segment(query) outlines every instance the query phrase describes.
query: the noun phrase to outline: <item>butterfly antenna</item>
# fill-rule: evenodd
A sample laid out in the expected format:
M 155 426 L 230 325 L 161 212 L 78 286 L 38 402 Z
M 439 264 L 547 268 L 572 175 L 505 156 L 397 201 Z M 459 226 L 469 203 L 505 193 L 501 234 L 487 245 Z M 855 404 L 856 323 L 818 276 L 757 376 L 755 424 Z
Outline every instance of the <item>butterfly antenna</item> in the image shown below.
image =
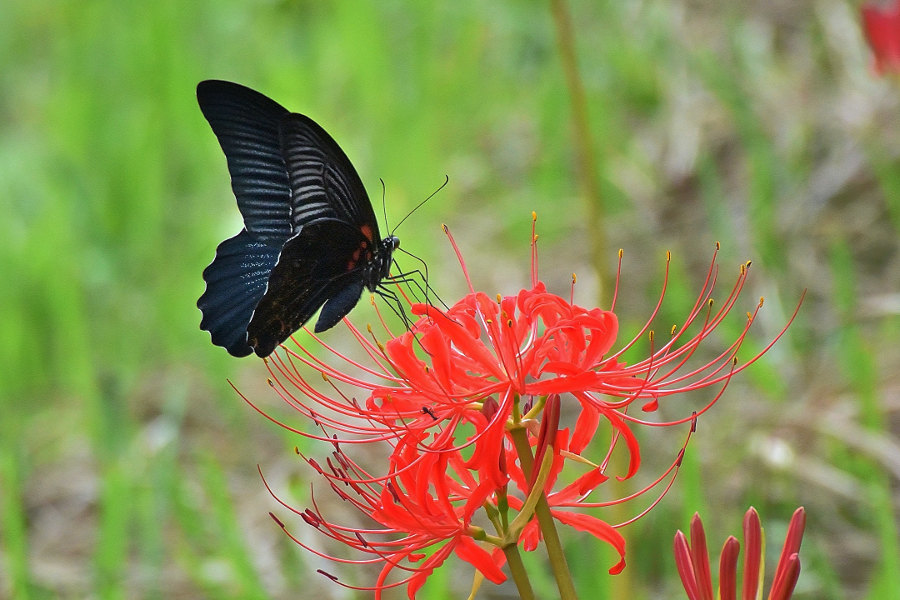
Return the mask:
M 445 187 L 446 187 L 449 182 L 449 176 L 445 174 L 445 181 L 433 192 L 427 197 L 414 207 L 393 229 L 392 233 L 399 229 L 400 225 L 416 211 Z
M 384 180 L 381 178 L 379 178 L 382 188 L 382 204 L 383 216 L 386 230 L 391 231 L 391 228 L 389 227 L 386 210 L 386 202 L 385 198 L 386 194 L 386 186 Z

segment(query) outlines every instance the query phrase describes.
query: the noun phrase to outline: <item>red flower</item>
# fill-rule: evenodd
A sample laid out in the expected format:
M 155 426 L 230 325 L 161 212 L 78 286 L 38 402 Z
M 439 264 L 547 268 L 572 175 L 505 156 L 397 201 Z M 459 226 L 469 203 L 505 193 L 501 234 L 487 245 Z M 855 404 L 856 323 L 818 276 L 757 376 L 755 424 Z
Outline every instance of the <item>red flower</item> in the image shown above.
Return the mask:
M 550 546 L 547 528 L 556 520 L 613 545 L 622 558 L 610 571 L 616 573 L 624 567 L 624 540 L 614 526 L 585 512 L 637 498 L 669 478 L 651 508 L 671 485 L 679 466 L 681 453 L 654 484 L 628 497 L 594 501 L 592 494 L 608 479 L 607 466 L 615 447 L 624 441 L 631 460 L 619 479 L 633 477 L 640 465 L 640 448 L 632 427 L 692 424 L 718 400 L 733 375 L 758 359 L 784 331 L 752 358 L 739 364 L 736 356 L 762 302 L 758 303 L 735 340 L 711 362 L 694 364 L 695 351 L 735 306 L 748 274 L 749 263 L 740 267 L 735 284 L 720 305 L 711 298 L 719 273 L 715 255 L 698 299 L 681 326 L 671 328 L 669 338 L 660 345 L 652 327 L 664 297 L 668 274 L 659 301 L 646 324 L 633 339 L 614 351 L 619 326 L 612 304 L 609 310 L 584 308 L 546 290 L 536 273 L 536 237 L 532 231 L 532 286 L 513 295 L 494 299 L 474 290 L 459 256 L 471 292 L 445 311 L 424 303 L 410 303 L 409 311 L 420 318 L 407 331 L 394 337 L 382 323 L 388 339 L 384 344 L 345 321 L 368 359 L 351 359 L 309 335 L 344 366 L 335 367 L 299 343 L 297 350 L 284 347 L 268 360 L 274 390 L 288 403 L 314 421 L 320 433 L 296 432 L 332 443 L 336 451 L 325 467 L 307 459 L 339 497 L 378 525 L 368 530 L 332 523 L 317 506 L 297 513 L 322 533 L 362 553 L 363 561 L 383 564 L 375 591 L 406 584 L 411 598 L 430 573 L 453 553 L 471 564 L 489 581 L 502 581 L 505 558 L 519 546 L 532 551 L 543 536 Z M 646 415 L 654 413 L 661 402 L 690 391 L 713 386 L 713 393 L 706 405 L 673 421 L 648 421 L 629 413 L 635 401 Z M 343 452 L 348 444 L 379 443 L 388 446 L 388 468 L 371 475 Z M 651 347 L 648 358 L 630 364 L 622 357 L 646 337 Z M 473 524 L 474 515 L 483 511 L 495 534 Z M 576 414 L 572 427 L 559 427 L 562 413 Z M 309 370 L 325 378 L 326 387 L 305 378 Z M 592 443 L 599 432 L 609 432 L 603 444 Z M 490 552 L 475 541 L 494 546 Z
M 433 443 L 426 443 L 424 431 L 402 440 L 389 459 L 390 473 L 386 478 L 375 478 L 351 461 L 337 445 L 325 468 L 313 459 L 305 459 L 320 475 L 331 483 L 332 491 L 342 500 L 376 523 L 376 527 L 345 526 L 332 522 L 314 500 L 312 508 L 296 511 L 270 491 L 282 505 L 296 513 L 321 533 L 367 558 L 352 560 L 319 552 L 288 532 L 285 524 L 273 515 L 273 519 L 302 547 L 338 563 L 356 564 L 379 563 L 383 565 L 374 587 L 359 587 L 345 584 L 332 574 L 324 573 L 333 580 L 353 589 L 374 591 L 378 599 L 386 589 L 406 585 L 409 597 L 414 598 L 428 576 L 452 554 L 469 563 L 491 582 L 502 583 L 507 577 L 501 570 L 506 561 L 503 547 L 520 544 L 528 551 L 534 550 L 540 538 L 536 520 L 532 519 L 536 495 L 531 494 L 535 481 L 528 482 L 520 464 L 501 442 L 499 456 L 489 461 L 464 457 L 465 444 L 456 445 L 449 438 L 445 449 L 436 449 Z M 552 396 L 547 403 L 549 420 L 545 419 L 536 443 L 544 449 L 538 453 L 536 464 L 541 464 L 543 455 L 554 456 L 553 467 L 542 471 L 545 482 L 540 489 L 550 489 L 561 468 L 560 452 L 565 452 L 565 432 L 558 432 L 559 396 Z M 624 567 L 625 541 L 615 528 L 598 518 L 573 511 L 550 509 L 555 520 L 611 544 L 620 555 L 620 561 L 609 570 L 618 574 Z M 488 510 L 486 521 L 495 525 L 497 533 L 493 536 L 472 521 L 480 510 Z M 556 505 L 555 499 L 568 496 L 549 495 L 551 507 Z M 493 545 L 493 551 L 485 550 L 477 541 Z M 475 444 L 486 444 L 487 436 L 479 436 Z M 513 471 L 511 478 L 504 475 L 507 468 Z M 395 572 L 401 573 L 400 578 L 390 579 Z
M 660 401 L 694 390 L 720 385 L 715 397 L 697 413 L 702 414 L 718 399 L 731 377 L 757 360 L 780 336 L 748 360 L 738 365 L 737 354 L 762 302 L 749 314 L 741 334 L 710 363 L 690 366 L 693 353 L 733 309 L 749 273 L 748 264 L 742 265 L 734 286 L 720 305 L 712 300 L 719 269 L 714 256 L 707 278 L 695 305 L 681 326 L 671 328 L 671 337 L 642 361 L 627 365 L 621 357 L 646 335 L 653 345 L 658 337 L 651 328 L 663 298 L 637 336 L 612 353 L 618 330 L 617 316 L 610 310 L 583 308 L 548 291 L 535 275 L 532 288 L 494 300 L 474 290 L 446 311 L 421 303 L 411 304 L 410 311 L 421 318 L 408 331 L 381 345 L 345 321 L 370 359 L 368 365 L 344 356 L 314 336 L 310 337 L 350 368 L 341 369 L 319 359 L 301 344 L 297 352 L 286 347 L 269 362 L 273 387 L 290 404 L 314 420 L 324 430 L 321 435 L 303 434 L 329 441 L 335 433 L 354 436 L 354 443 L 400 439 L 411 431 L 440 429 L 445 435 L 434 438 L 437 447 L 462 424 L 480 421 L 486 401 L 496 403 L 486 429 L 501 430 L 510 420 L 539 418 L 543 403 L 531 401 L 553 394 L 568 394 L 580 405 L 580 416 L 571 441 L 576 454 L 585 449 L 604 418 L 625 440 L 633 457 L 628 477 L 639 467 L 639 449 L 628 425 L 648 423 L 627 413 L 632 403 L 640 401 L 643 412 L 654 413 Z M 325 377 L 332 390 L 324 392 L 303 375 L 304 366 Z M 690 414 L 671 424 L 691 422 Z M 365 402 L 359 402 L 360 392 L 367 395 Z
M 714 596 L 704 529 L 699 515 L 695 514 L 691 521 L 690 545 L 681 530 L 676 533 L 674 544 L 675 561 L 689 600 L 712 600 L 717 597 L 723 600 L 736 600 L 737 566 L 740 543 L 731 535 L 724 544 L 720 560 L 719 593 Z M 801 506 L 793 513 L 768 598 L 770 600 L 790 600 L 800 572 L 799 551 L 805 526 L 805 511 Z M 763 533 L 757 512 L 751 507 L 745 515 L 743 528 L 746 548 L 743 570 L 743 580 L 741 598 L 750 599 L 761 597 L 760 584 L 763 580 L 764 558 Z
M 491 539 L 482 528 L 472 524 L 473 514 L 494 496 L 496 484 L 493 480 L 480 481 L 465 466 L 458 452 L 428 452 L 422 455 L 416 442 L 409 439 L 391 456 L 391 476 L 381 480 L 374 478 L 344 455 L 337 443 L 327 470 L 311 459 L 306 459 L 331 485 L 332 490 L 342 499 L 379 525 L 373 528 L 343 526 L 330 521 L 314 500 L 313 507 L 300 512 L 282 501 L 269 489 L 282 505 L 301 516 L 306 523 L 328 537 L 358 552 L 366 558 L 354 560 L 323 554 L 289 533 L 296 543 L 316 554 L 339 563 L 358 564 L 379 563 L 383 565 L 374 587 L 358 587 L 338 582 L 353 589 L 374 591 L 377 600 L 386 589 L 406 585 L 412 599 L 428 576 L 452 554 L 471 564 L 489 581 L 499 584 L 507 579 L 501 569 L 505 561 L 503 553 L 490 553 L 474 541 Z M 395 570 L 405 573 L 399 580 L 388 580 Z M 272 514 L 276 522 L 287 532 L 286 526 Z M 338 577 L 322 572 L 337 582 Z
M 900 73 L 900 0 L 897 0 L 892 6 L 869 4 L 862 7 L 863 26 L 865 34 L 874 56 L 874 68 L 879 75 L 887 72 Z

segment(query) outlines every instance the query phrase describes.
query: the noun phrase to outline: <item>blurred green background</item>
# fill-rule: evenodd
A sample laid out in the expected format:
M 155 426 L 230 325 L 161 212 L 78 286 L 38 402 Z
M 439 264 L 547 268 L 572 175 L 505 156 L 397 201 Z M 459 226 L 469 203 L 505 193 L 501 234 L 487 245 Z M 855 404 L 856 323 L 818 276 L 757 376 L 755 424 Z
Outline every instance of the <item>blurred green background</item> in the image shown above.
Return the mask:
M 400 227 L 403 247 L 428 261 L 433 285 L 451 302 L 465 287 L 439 224 L 454 230 L 479 289 L 507 294 L 527 285 L 531 210 L 538 211 L 542 275 L 550 288 L 566 296 L 572 271 L 579 273 L 576 300 L 590 306 L 607 296 L 597 277 L 614 266 L 618 247 L 626 250 L 619 305 L 624 340 L 648 317 L 658 295 L 666 250 L 673 251 L 673 280 L 661 323 L 678 322 L 699 291 L 715 241 L 721 241 L 725 290 L 741 261 L 754 260 L 748 290 L 722 335 L 708 340 L 711 352 L 723 347 L 761 295 L 767 300 L 748 347 L 760 347 L 782 327 L 806 287 L 808 296 L 789 334 L 760 363 L 735 380 L 722 400 L 702 421 L 674 490 L 648 516 L 627 528 L 629 569 L 614 580 L 605 574 L 613 559 L 602 547 L 569 535 L 577 584 L 584 598 L 682 598 L 671 556 L 672 537 L 696 509 L 703 514 L 714 555 L 752 503 L 767 526 L 770 561 L 776 558 L 790 513 L 800 504 L 809 510 L 797 598 L 900 598 L 897 528 L 900 408 L 900 81 L 873 75 L 854 2 L 571 1 L 575 49 L 590 128 L 576 130 L 550 4 L 509 0 L 453 3 L 264 1 L 59 2 L 7 0 L 0 11 L 0 596 L 19 598 L 238 598 L 357 597 L 314 572 L 319 567 L 361 585 L 373 578 L 314 558 L 290 543 L 266 515 L 271 509 L 303 536 L 313 535 L 266 494 L 255 465 L 289 498 L 306 490 L 292 437 L 261 418 L 232 391 L 225 377 L 275 412 L 261 361 L 232 359 L 198 328 L 201 275 L 217 244 L 240 228 L 223 156 L 196 104 L 193 88 L 205 77 L 237 80 L 318 121 L 341 143 L 365 181 L 379 214 L 382 177 L 389 221 L 394 224 L 449 176 L 451 183 Z M 436 574 L 422 598 L 464 597 L 471 569 L 454 563 Z M 576 164 L 578 139 L 592 142 L 599 197 L 587 197 Z M 647 469 L 672 462 L 678 436 L 657 455 L 645 444 Z M 512 597 L 505 587 L 483 589 L 483 598 Z M 553 597 L 552 585 L 537 578 L 540 596 Z

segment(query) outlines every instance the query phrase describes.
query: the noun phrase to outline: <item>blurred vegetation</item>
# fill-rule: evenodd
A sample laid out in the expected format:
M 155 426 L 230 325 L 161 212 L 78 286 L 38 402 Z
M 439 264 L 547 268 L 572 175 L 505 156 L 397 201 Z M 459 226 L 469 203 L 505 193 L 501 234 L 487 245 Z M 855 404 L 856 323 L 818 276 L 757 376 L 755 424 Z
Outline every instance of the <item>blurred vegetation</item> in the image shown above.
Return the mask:
M 344 146 L 378 205 L 384 179 L 388 220 L 395 224 L 449 175 L 451 183 L 398 230 L 404 248 L 427 260 L 434 285 L 449 300 L 464 290 L 462 278 L 438 226 L 445 221 L 456 234 L 478 288 L 510 294 L 527 283 L 530 211 L 539 212 L 542 279 L 562 294 L 578 272 L 577 301 L 590 305 L 608 294 L 598 282 L 626 249 L 619 301 L 624 339 L 648 317 L 658 295 L 666 249 L 674 252 L 672 283 L 662 322 L 678 322 L 702 283 L 715 240 L 721 241 L 726 290 L 730 266 L 754 260 L 749 291 L 738 312 L 767 301 L 749 346 L 761 347 L 784 325 L 805 287 L 810 291 L 789 334 L 762 362 L 742 375 L 702 421 L 675 489 L 650 515 L 628 528 L 629 568 L 613 582 L 604 572 L 612 557 L 571 537 L 578 587 L 616 598 L 681 597 L 670 549 L 674 532 L 700 509 L 715 552 L 752 503 L 762 514 L 773 561 L 791 512 L 802 503 L 809 515 L 798 598 L 898 598 L 898 433 L 900 419 L 900 84 L 872 74 L 853 2 L 571 1 L 575 49 L 590 129 L 573 132 L 571 102 L 549 4 L 461 0 L 454 3 L 257 1 L 61 2 L 10 0 L 0 10 L 0 339 L 0 594 L 7 597 L 222 598 L 354 597 L 314 571 L 340 571 L 291 545 L 266 514 L 279 510 L 258 479 L 258 463 L 275 489 L 306 493 L 291 437 L 258 416 L 228 387 L 227 376 L 253 399 L 265 399 L 266 373 L 259 360 L 233 360 L 198 329 L 202 271 L 220 240 L 238 230 L 239 221 L 220 149 L 197 107 L 193 87 L 204 78 L 241 81 L 319 122 Z M 585 198 L 576 167 L 576 140 L 592 142 L 601 203 Z M 435 574 L 428 595 L 460 597 L 469 571 Z M 341 579 L 364 585 L 368 577 L 346 569 Z M 646 452 L 647 469 L 673 460 Z

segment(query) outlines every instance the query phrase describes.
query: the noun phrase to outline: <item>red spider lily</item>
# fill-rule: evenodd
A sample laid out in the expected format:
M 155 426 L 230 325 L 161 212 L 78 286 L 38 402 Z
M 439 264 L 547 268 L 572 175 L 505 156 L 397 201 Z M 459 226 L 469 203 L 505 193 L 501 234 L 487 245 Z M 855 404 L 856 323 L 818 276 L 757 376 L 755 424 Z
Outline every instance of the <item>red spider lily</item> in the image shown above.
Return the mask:
M 718 595 L 714 595 L 704 530 L 700 516 L 695 514 L 691 521 L 690 545 L 681 530 L 676 533 L 674 544 L 675 561 L 689 600 L 712 600 L 717 597 L 723 600 L 736 600 L 737 566 L 740 544 L 732 535 L 725 542 L 720 559 L 720 570 Z M 799 553 L 806 517 L 804 508 L 800 507 L 794 513 L 790 521 L 787 535 L 768 597 L 769 600 L 790 600 L 800 572 Z M 743 600 L 752 600 L 763 596 L 760 587 L 764 577 L 764 537 L 757 512 L 751 507 L 745 515 L 743 527 L 746 550 L 743 568 L 743 582 L 740 595 Z
M 669 340 L 643 360 L 629 365 L 621 357 L 647 334 L 652 344 L 657 339 L 651 327 L 664 297 L 668 268 L 661 297 L 648 322 L 632 340 L 611 353 L 619 326 L 613 310 L 585 309 L 547 291 L 534 273 L 532 288 L 494 301 L 482 293 L 473 291 L 445 312 L 426 304 L 411 304 L 410 311 L 421 318 L 408 331 L 382 345 L 346 322 L 370 360 L 366 364 L 346 357 L 313 336 L 314 340 L 348 367 L 344 370 L 319 359 L 301 345 L 298 352 L 287 348 L 268 362 L 276 390 L 289 404 L 316 421 L 324 431 L 321 435 L 303 434 L 327 440 L 337 432 L 345 442 L 397 440 L 411 431 L 440 429 L 446 434 L 435 438 L 438 446 L 462 423 L 480 423 L 486 401 L 497 403 L 485 430 L 500 429 L 512 419 L 526 421 L 539 415 L 543 405 L 540 399 L 554 393 L 570 393 L 582 409 L 572 443 L 577 453 L 587 446 L 601 420 L 605 419 L 622 435 L 632 454 L 630 476 L 639 466 L 638 446 L 627 424 L 646 423 L 626 413 L 631 404 L 640 400 L 644 412 L 653 412 L 664 398 L 718 385 L 718 394 L 697 414 L 702 414 L 716 401 L 732 376 L 755 362 L 781 335 L 783 331 L 757 355 L 739 365 L 736 355 L 762 303 L 748 317 L 742 333 L 710 363 L 689 366 L 691 356 L 733 308 L 747 279 L 749 264 L 742 265 L 734 286 L 720 305 L 712 301 L 719 269 L 714 256 L 707 279 L 692 310 L 680 327 L 672 327 Z M 303 375 L 304 366 L 325 377 L 331 388 L 325 392 Z M 529 405 L 530 399 L 538 399 L 525 414 L 515 412 Z M 357 401 L 361 393 L 367 396 L 365 402 Z M 691 415 L 677 422 L 690 422 Z
M 652 327 L 663 300 L 668 279 L 668 264 L 660 298 L 647 323 L 631 341 L 614 351 L 619 323 L 613 310 L 587 309 L 548 291 L 537 276 L 536 237 L 532 231 L 532 286 L 518 294 L 494 299 L 474 290 L 457 247 L 452 241 L 472 292 L 445 311 L 424 303 L 410 303 L 409 311 L 420 318 L 407 331 L 395 338 L 383 324 L 388 338 L 384 344 L 345 321 L 361 347 L 366 360 L 351 359 L 308 334 L 343 366 L 321 359 L 300 343 L 297 350 L 284 347 L 268 360 L 272 386 L 287 403 L 315 421 L 319 433 L 290 430 L 335 444 L 334 455 L 325 468 L 312 459 L 307 459 L 338 496 L 378 524 L 371 529 L 343 526 L 330 521 L 317 506 L 297 513 L 320 532 L 365 556 L 356 562 L 330 556 L 335 562 L 383 565 L 374 591 L 406 584 L 411 598 L 431 572 L 453 553 L 474 566 L 484 578 L 498 583 L 505 577 L 500 569 L 518 545 L 532 551 L 543 536 L 551 552 L 546 521 L 563 523 L 613 545 L 622 558 L 609 572 L 624 568 L 624 541 L 616 527 L 584 512 L 638 498 L 668 478 L 660 499 L 675 478 L 684 446 L 669 469 L 651 485 L 625 498 L 596 501 L 591 496 L 610 476 L 607 471 L 614 449 L 623 441 L 630 459 L 619 479 L 631 478 L 640 467 L 640 448 L 632 427 L 691 424 L 718 400 L 731 378 L 759 358 L 784 332 L 747 362 L 738 363 L 737 353 L 763 302 L 757 304 L 737 338 L 712 361 L 698 365 L 692 360 L 699 345 L 721 324 L 736 303 L 748 275 L 749 263 L 740 266 L 735 284 L 720 305 L 712 297 L 719 273 L 715 255 L 698 298 L 681 326 L 671 328 L 669 339 L 658 346 Z M 628 412 L 635 401 L 644 413 L 654 413 L 661 403 L 684 392 L 713 388 L 712 398 L 702 407 L 674 421 L 646 421 Z M 343 452 L 347 444 L 380 443 L 388 446 L 388 467 L 372 475 Z M 646 337 L 652 346 L 648 358 L 629 365 L 623 355 Z M 609 431 L 609 439 L 593 462 L 586 455 L 599 431 Z M 578 411 L 572 429 L 559 427 L 561 406 Z M 303 375 L 311 370 L 325 378 L 325 389 Z M 490 553 L 475 541 L 495 546 Z M 476 514 L 487 522 L 474 525 Z M 486 533 L 489 524 L 497 534 Z
M 374 590 L 378 599 L 387 588 L 407 585 L 409 597 L 413 598 L 428 576 L 452 554 L 471 564 L 489 581 L 499 583 L 507 579 L 501 570 L 505 562 L 504 548 L 521 542 L 527 550 L 534 550 L 539 536 L 535 522 L 531 519 L 535 497 L 530 495 L 521 466 L 509 458 L 502 444 L 499 464 L 513 468 L 520 496 L 507 488 L 508 477 L 497 481 L 494 468 L 483 468 L 464 457 L 461 448 L 452 446 L 440 451 L 420 440 L 404 440 L 390 457 L 391 476 L 376 480 L 344 455 L 338 443 L 326 469 L 311 459 L 306 459 L 331 485 L 338 497 L 378 524 L 376 528 L 347 527 L 331 522 L 315 501 L 312 508 L 300 512 L 279 499 L 282 504 L 303 518 L 306 523 L 325 535 L 368 558 L 351 560 L 323 554 L 288 533 L 301 546 L 339 563 L 355 564 L 383 563 L 381 572 L 373 587 L 346 586 L 353 589 Z M 592 516 L 575 512 L 553 510 L 552 515 L 560 522 L 610 543 L 620 554 L 621 560 L 609 571 L 616 574 L 624 568 L 625 539 L 611 526 Z M 554 423 L 544 426 L 537 443 L 545 447 L 544 454 L 556 453 L 560 437 Z M 498 535 L 491 535 L 473 522 L 479 509 L 487 509 L 484 521 L 495 526 Z M 559 396 L 553 396 L 548 401 L 549 413 L 559 415 Z M 389 582 L 388 577 L 396 571 L 406 574 L 401 579 Z M 494 545 L 494 550 L 489 552 L 477 544 L 475 540 Z M 508 508 L 518 511 L 513 519 L 507 515 Z M 277 523 L 287 531 L 286 525 L 273 516 Z M 546 468 L 541 472 L 549 480 Z M 336 576 L 325 574 L 337 582 Z
M 502 583 L 506 578 L 501 569 L 505 561 L 503 553 L 489 553 L 474 540 L 496 540 L 472 522 L 475 512 L 493 497 L 497 483 L 490 478 L 482 482 L 467 468 L 458 452 L 428 452 L 422 457 L 417 443 L 407 443 L 399 447 L 390 460 L 394 471 L 389 478 L 376 480 L 345 456 L 337 444 L 327 470 L 311 459 L 307 461 L 325 478 L 331 481 L 332 491 L 379 525 L 374 528 L 347 527 L 330 522 L 314 500 L 313 508 L 299 511 L 278 500 L 324 535 L 356 551 L 366 558 L 352 560 L 324 554 L 291 535 L 296 543 L 316 554 L 340 563 L 355 565 L 378 563 L 384 565 L 373 587 L 359 587 L 343 584 L 353 589 L 374 590 L 378 599 L 386 589 L 407 585 L 409 597 L 413 598 L 428 576 L 452 554 L 471 564 L 487 579 L 495 583 Z M 407 574 L 399 580 L 387 581 L 395 570 Z M 287 531 L 284 524 L 273 516 L 277 523 Z M 325 574 L 336 581 L 336 576 Z
M 896 1 L 891 5 L 883 5 L 867 4 L 861 10 L 865 35 L 873 53 L 873 62 L 875 71 L 880 75 L 889 72 L 896 73 L 900 72 L 900 1 Z

